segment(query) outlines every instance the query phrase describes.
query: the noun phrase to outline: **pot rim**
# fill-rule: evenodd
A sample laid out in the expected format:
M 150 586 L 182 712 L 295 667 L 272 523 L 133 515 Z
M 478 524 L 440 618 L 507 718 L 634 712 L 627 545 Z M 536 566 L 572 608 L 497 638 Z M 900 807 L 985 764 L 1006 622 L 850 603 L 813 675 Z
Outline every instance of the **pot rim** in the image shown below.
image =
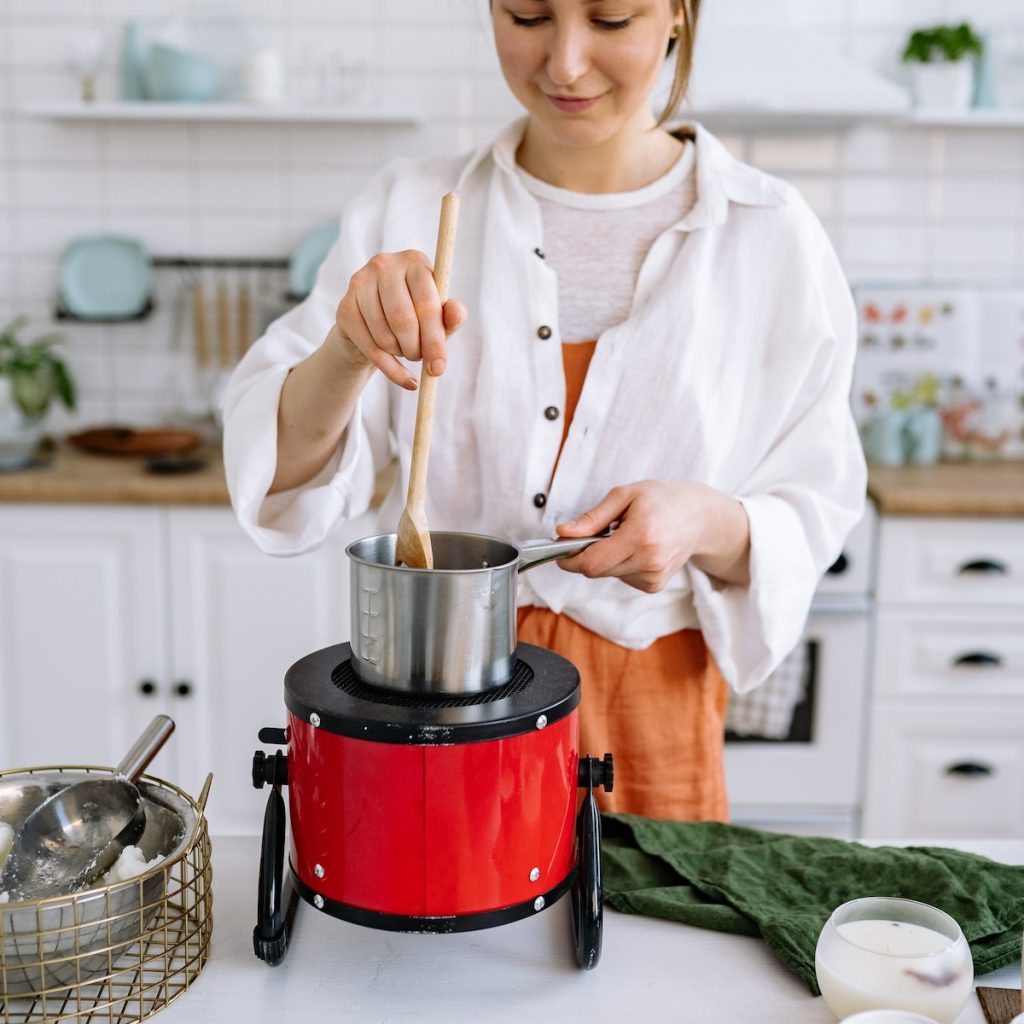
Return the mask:
M 357 539 L 346 546 L 345 553 L 353 562 L 372 567 L 402 573 L 419 574 L 464 575 L 490 573 L 499 570 L 518 567 L 522 552 L 518 546 L 508 541 L 488 535 L 458 531 L 429 531 L 432 538 L 441 537 L 470 538 L 480 540 L 509 549 L 513 555 L 506 561 L 492 565 L 452 569 L 435 568 L 431 569 L 423 569 L 374 561 L 352 552 L 357 545 L 367 544 L 384 539 L 398 538 L 395 532 L 377 534 Z

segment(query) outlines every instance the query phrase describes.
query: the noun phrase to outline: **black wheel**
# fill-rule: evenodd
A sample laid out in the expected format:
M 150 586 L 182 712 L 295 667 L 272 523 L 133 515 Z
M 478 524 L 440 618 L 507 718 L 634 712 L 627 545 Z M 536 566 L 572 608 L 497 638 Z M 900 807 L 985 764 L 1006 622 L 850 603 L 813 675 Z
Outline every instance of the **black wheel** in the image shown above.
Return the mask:
M 577 816 L 577 858 L 576 871 L 571 892 L 575 950 L 578 966 L 588 970 L 594 968 L 600 959 L 602 938 L 603 906 L 601 875 L 601 831 L 599 811 L 592 792 L 588 792 Z

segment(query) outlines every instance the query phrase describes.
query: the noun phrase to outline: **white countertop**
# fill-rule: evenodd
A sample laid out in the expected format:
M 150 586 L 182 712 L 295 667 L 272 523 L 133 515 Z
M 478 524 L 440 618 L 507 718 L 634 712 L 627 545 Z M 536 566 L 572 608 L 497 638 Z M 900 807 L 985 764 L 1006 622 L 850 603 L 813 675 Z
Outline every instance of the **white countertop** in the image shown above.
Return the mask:
M 452 935 L 426 935 L 386 932 L 344 923 L 300 903 L 288 955 L 280 966 L 268 967 L 252 954 L 260 842 L 254 838 L 215 838 L 213 843 L 214 927 L 210 960 L 191 988 L 157 1016 L 161 1024 L 247 1024 L 336 1021 L 346 1024 L 525 1024 L 710 1024 L 740 1022 L 763 1024 L 833 1024 L 834 1019 L 822 1000 L 810 996 L 804 983 L 786 968 L 762 941 L 605 910 L 602 959 L 592 972 L 577 969 L 571 948 L 569 897 L 533 918 L 491 929 Z M 953 846 L 1010 863 L 1024 863 L 1024 841 L 927 842 Z M 1019 965 L 977 979 L 988 987 L 1020 987 Z M 957 1024 L 985 1024 L 977 998 L 972 996 Z

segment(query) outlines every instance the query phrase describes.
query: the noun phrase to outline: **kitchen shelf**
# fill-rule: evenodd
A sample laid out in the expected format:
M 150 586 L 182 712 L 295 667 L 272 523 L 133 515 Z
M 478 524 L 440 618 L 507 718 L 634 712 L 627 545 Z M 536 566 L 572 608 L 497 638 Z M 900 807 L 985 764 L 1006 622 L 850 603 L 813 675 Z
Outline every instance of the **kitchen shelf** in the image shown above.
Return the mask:
M 319 105 L 236 103 L 169 103 L 150 101 L 89 102 L 73 102 L 35 107 L 28 111 L 32 116 L 48 120 L 86 122 L 138 122 L 283 123 L 363 124 L 372 125 L 416 125 L 423 119 L 418 112 L 407 108 L 379 108 Z
M 937 111 L 913 111 L 909 118 L 909 125 L 919 127 L 952 128 L 1024 128 L 1024 109 L 977 108 L 958 113 Z

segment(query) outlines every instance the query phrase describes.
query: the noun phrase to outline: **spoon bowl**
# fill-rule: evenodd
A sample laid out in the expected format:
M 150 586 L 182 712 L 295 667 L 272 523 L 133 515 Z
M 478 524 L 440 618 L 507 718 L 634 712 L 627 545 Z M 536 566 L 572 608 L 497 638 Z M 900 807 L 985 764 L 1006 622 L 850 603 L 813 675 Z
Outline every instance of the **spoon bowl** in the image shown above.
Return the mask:
M 28 816 L 16 834 L 7 859 L 0 874 L 0 892 L 7 892 L 11 901 L 61 895 L 84 887 L 115 863 L 124 848 L 137 842 L 145 827 L 145 810 L 135 781 L 164 744 L 175 727 L 170 717 L 161 715 L 156 717 L 119 765 L 114 779 L 90 779 L 71 785 L 48 798 Z

